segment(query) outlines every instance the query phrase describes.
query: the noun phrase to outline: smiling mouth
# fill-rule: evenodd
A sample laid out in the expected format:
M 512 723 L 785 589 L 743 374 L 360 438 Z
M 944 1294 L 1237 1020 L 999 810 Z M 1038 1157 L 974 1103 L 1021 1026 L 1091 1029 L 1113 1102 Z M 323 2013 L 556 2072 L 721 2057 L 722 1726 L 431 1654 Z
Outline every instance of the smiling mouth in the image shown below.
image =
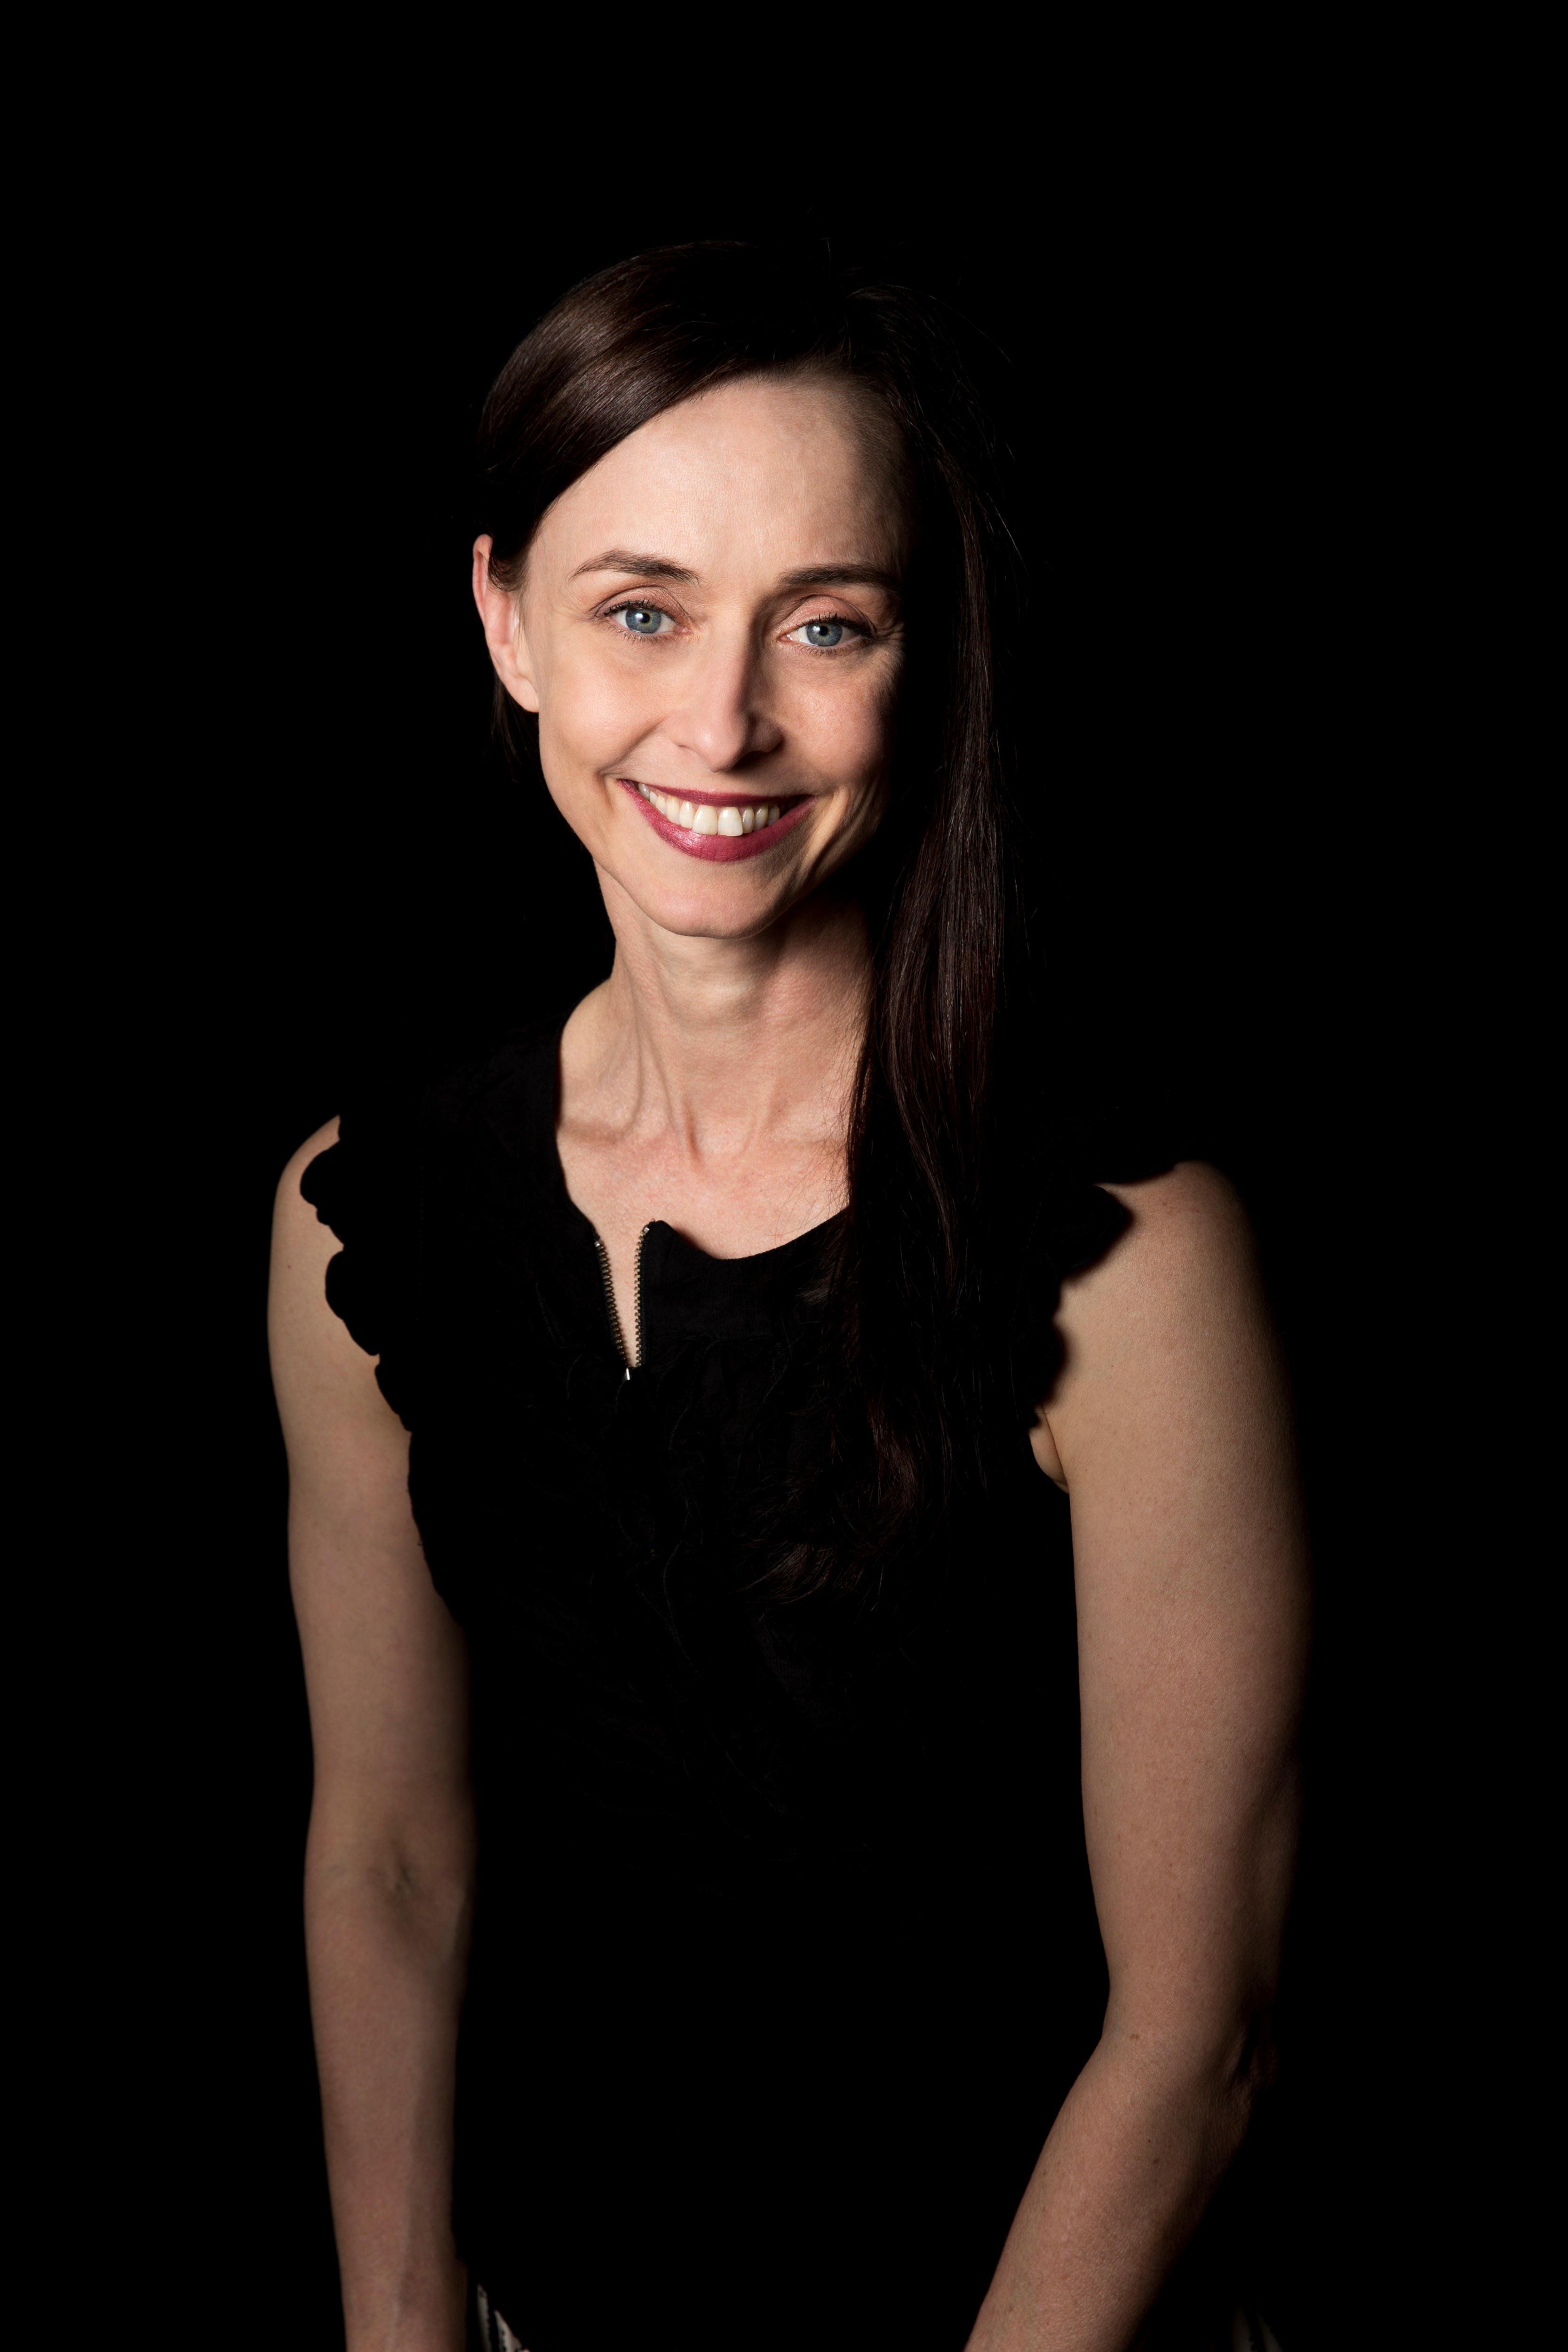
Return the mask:
M 777 824 L 784 811 L 796 804 L 794 797 L 772 801 L 721 803 L 710 797 L 686 798 L 636 782 L 633 787 L 668 822 L 702 835 L 738 838 Z
M 813 804 L 811 794 L 782 794 L 775 798 L 726 799 L 716 793 L 685 795 L 667 793 L 627 776 L 616 779 L 638 803 L 644 815 L 664 840 L 691 856 L 726 862 L 761 853 L 784 835 Z

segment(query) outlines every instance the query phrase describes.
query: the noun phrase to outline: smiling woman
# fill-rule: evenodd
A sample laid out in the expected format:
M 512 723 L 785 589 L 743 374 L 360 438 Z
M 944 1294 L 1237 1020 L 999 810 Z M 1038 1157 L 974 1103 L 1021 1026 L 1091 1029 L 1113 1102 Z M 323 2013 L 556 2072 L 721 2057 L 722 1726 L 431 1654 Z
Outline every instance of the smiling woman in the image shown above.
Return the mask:
M 1285 1391 L 1244 1218 L 1215 1171 L 1070 1132 L 1052 1113 L 1047 1041 L 998 1020 L 1011 890 L 995 690 L 1002 549 L 984 422 L 938 317 L 917 296 L 743 246 L 643 255 L 573 290 L 513 354 L 487 405 L 473 579 L 504 735 L 529 751 L 596 870 L 616 942 L 611 972 L 583 1002 L 412 1095 L 353 1102 L 292 1161 L 279 1192 L 271 1328 L 292 1483 L 290 1546 L 317 1757 L 307 1887 L 312 1991 L 350 2348 L 590 2347 L 1127 2347 L 1149 2326 L 1196 2347 L 1233 2319 L 1225 2277 L 1168 2284 L 1244 2130 L 1261 2075 L 1294 1840 L 1305 1568 Z
M 900 593 L 907 521 L 899 485 L 845 385 L 816 372 L 731 381 L 665 411 L 616 446 L 552 505 L 530 545 L 521 596 L 514 565 L 495 564 L 489 537 L 476 550 L 475 585 L 500 683 L 523 709 L 541 712 L 541 755 L 552 794 L 600 866 L 668 929 L 729 934 L 769 927 L 784 908 L 844 864 L 871 835 L 883 811 L 889 729 L 903 653 Z M 629 517 L 637 541 L 665 551 L 639 557 L 618 548 L 592 554 L 606 528 Z M 633 816 L 698 866 L 690 872 L 641 841 Z M 702 867 L 744 860 L 744 883 L 707 879 Z M 713 790 L 714 774 L 735 776 L 728 790 Z

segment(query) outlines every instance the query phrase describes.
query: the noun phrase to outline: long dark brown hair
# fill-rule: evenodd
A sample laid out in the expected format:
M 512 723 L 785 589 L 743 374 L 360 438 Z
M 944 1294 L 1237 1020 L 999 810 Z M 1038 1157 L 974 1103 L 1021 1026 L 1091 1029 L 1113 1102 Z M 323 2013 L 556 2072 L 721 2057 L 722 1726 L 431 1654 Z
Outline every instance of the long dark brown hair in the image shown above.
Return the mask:
M 480 426 L 481 523 L 493 539 L 490 573 L 503 587 L 519 587 L 532 534 L 549 505 L 619 442 L 666 408 L 746 375 L 812 370 L 839 378 L 881 405 L 901 445 L 916 548 L 906 589 L 906 655 L 889 813 L 855 875 L 871 922 L 873 987 L 847 1139 L 848 1207 L 828 1276 L 820 1381 L 830 1436 L 822 1473 L 791 1497 L 763 1583 L 773 1598 L 817 1590 L 876 1591 L 889 1564 L 928 1533 L 966 1475 L 981 1473 L 992 1402 L 995 1283 L 987 1170 L 1000 989 L 1008 947 L 1007 819 L 996 720 L 996 615 L 1006 541 L 994 497 L 993 438 L 952 320 L 931 299 L 808 254 L 717 242 L 656 250 L 618 263 L 571 289 L 517 349 L 492 387 Z M 526 761 L 533 758 L 532 725 L 497 682 L 497 726 Z

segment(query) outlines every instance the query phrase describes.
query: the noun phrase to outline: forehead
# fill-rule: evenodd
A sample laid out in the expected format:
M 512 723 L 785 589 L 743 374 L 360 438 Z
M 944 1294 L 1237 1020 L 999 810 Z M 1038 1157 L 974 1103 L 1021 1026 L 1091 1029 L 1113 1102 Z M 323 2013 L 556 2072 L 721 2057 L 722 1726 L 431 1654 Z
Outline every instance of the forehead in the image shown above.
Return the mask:
M 752 558 L 770 569 L 791 569 L 857 556 L 895 564 L 904 523 L 892 450 L 859 395 L 843 384 L 824 380 L 756 378 L 728 384 L 666 410 L 619 444 L 558 499 L 543 519 L 537 544 L 550 570 L 571 566 L 599 547 L 636 548 L 682 562 L 700 573 Z

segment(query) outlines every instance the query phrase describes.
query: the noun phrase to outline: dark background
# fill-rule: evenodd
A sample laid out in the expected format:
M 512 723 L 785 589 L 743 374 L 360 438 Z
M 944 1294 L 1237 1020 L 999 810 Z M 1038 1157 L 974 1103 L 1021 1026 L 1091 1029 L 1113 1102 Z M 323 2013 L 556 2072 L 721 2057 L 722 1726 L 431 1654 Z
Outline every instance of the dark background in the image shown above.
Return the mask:
M 1429 494 L 1457 411 L 1444 375 L 1464 241 L 1414 234 L 1401 205 L 1337 209 L 1262 186 L 1239 205 L 1178 186 L 1121 220 L 1102 205 L 1043 220 L 1014 203 L 923 238 L 801 218 L 801 230 L 939 293 L 979 332 L 1029 579 L 1025 793 L 1045 986 L 1040 1085 L 1098 1067 L 1174 1081 L 1253 1206 L 1297 1378 L 1321 1576 L 1306 1846 L 1281 2013 L 1281 2064 L 1247 2181 L 1263 2295 L 1286 2352 L 1390 2340 L 1459 2341 L 1533 2224 L 1494 2201 L 1504 1861 L 1486 1762 L 1502 1738 L 1501 1634 L 1471 1596 L 1500 1534 L 1477 1489 L 1475 1300 L 1500 1211 L 1472 1172 L 1469 1137 L 1500 1114 L 1468 969 L 1493 886 L 1453 849 L 1434 780 L 1465 727 L 1436 613 L 1466 491 Z M 306 2005 L 299 1885 L 310 1754 L 284 1556 L 284 1468 L 268 1381 L 263 1311 L 271 1189 L 294 1146 L 336 1109 L 356 1066 L 421 1032 L 572 1001 L 605 970 L 606 933 L 585 865 L 546 803 L 510 781 L 488 742 L 489 676 L 468 593 L 469 451 L 483 392 L 514 341 L 577 276 L 638 246 L 699 235 L 795 233 L 773 211 L 652 201 L 521 226 L 364 187 L 287 203 L 152 201 L 106 238 L 89 284 L 95 362 L 123 388 L 113 498 L 92 448 L 59 460 L 92 528 L 73 532 L 62 594 L 139 649 L 108 689 L 79 635 L 101 711 L 88 749 L 98 898 L 73 915 L 93 979 L 71 1042 L 87 1112 L 73 1167 L 92 1297 L 109 1307 L 117 1438 L 92 1536 L 100 1757 L 69 1816 L 94 1929 L 60 1964 L 113 2095 L 66 2176 L 87 2180 L 120 2315 L 191 2306 L 193 2344 L 226 2294 L 234 2343 L 341 2344 Z

